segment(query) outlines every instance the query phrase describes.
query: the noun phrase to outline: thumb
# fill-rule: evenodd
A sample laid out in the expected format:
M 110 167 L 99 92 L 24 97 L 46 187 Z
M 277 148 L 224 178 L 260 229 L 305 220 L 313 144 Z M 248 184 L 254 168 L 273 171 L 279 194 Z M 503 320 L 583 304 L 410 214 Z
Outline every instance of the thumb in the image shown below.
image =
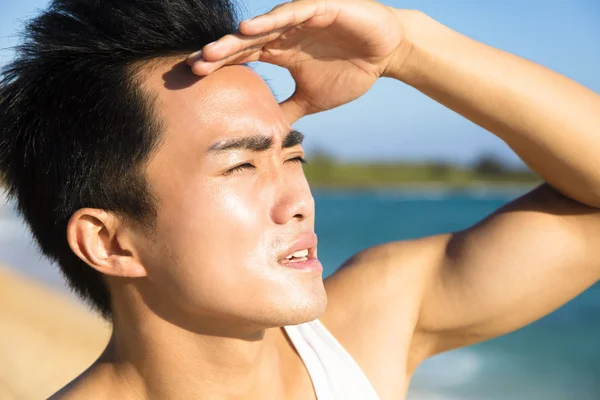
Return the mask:
M 307 102 L 302 100 L 298 92 L 295 92 L 292 96 L 280 103 L 280 106 L 287 118 L 290 124 L 291 125 L 304 116 L 309 114 L 309 110 L 310 106 Z

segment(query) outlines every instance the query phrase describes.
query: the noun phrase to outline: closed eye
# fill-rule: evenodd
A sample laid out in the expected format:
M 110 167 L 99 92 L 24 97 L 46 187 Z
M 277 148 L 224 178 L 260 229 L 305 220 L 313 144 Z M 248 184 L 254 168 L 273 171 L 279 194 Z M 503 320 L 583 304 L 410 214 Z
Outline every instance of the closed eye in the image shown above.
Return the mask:
M 294 162 L 302 164 L 307 164 L 307 162 L 303 157 L 299 156 L 288 160 L 286 161 L 293 162 Z
M 239 165 L 226 171 L 223 175 L 230 175 L 234 173 L 242 171 L 246 169 L 253 169 L 256 167 L 255 166 L 249 163 L 246 163 Z
M 234 173 L 242 171 L 246 169 L 253 169 L 257 168 L 253 165 L 249 163 L 245 163 L 240 165 L 239 165 L 230 169 L 223 173 L 223 175 L 230 175 Z M 292 162 L 302 164 L 307 164 L 307 162 L 303 157 L 299 156 L 294 158 L 293 158 L 286 161 L 287 162 Z

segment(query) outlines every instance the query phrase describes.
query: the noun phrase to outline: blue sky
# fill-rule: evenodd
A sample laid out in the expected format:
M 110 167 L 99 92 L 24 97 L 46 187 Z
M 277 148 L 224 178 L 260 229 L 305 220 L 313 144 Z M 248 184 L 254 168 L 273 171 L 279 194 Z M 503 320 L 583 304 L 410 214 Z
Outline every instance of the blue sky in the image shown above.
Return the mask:
M 309 152 L 319 147 L 343 159 L 429 160 L 436 159 L 469 163 L 482 153 L 493 153 L 511 162 L 519 162 L 507 146 L 494 136 L 404 84 L 388 79 L 383 79 L 375 85 L 371 91 L 355 102 L 330 111 L 302 119 L 294 126 L 307 134 L 306 147 Z M 390 6 L 422 10 L 444 24 L 475 39 L 534 61 L 562 73 L 600 94 L 600 2 L 596 0 L 555 0 L 539 1 L 479 0 L 397 1 L 383 1 Z M 47 0 L 11 0 L 0 3 L 0 49 L 5 49 L 17 43 L 16 34 L 23 20 L 35 15 L 36 10 L 46 6 Z M 281 100 L 293 92 L 293 82 L 285 70 L 262 64 L 256 66 L 257 71 L 270 82 Z M 279 2 L 269 0 L 244 1 L 245 16 L 266 12 Z M 0 64 L 6 63 L 12 55 L 10 51 L 0 51 Z

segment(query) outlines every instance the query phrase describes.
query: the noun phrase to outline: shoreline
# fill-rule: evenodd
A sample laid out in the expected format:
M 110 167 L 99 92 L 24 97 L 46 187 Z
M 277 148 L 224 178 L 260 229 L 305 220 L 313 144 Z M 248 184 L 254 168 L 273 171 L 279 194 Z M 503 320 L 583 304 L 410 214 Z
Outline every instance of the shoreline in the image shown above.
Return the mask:
M 499 192 L 506 191 L 523 190 L 532 189 L 545 182 L 542 181 L 528 182 L 504 182 L 474 181 L 466 183 L 451 183 L 430 181 L 414 182 L 406 182 L 390 184 L 381 184 L 375 183 L 367 185 L 361 184 L 347 184 L 343 183 L 337 184 L 322 184 L 309 181 L 310 187 L 314 189 L 325 190 L 401 190 L 420 191 L 427 192 L 432 190 L 439 191 L 463 191 L 480 190 L 480 189 Z
M 3 300 L 0 304 L 0 377 L 0 398 L 19 400 L 47 398 L 77 376 L 91 365 L 102 352 L 110 336 L 110 328 L 109 324 L 73 300 L 69 295 L 53 289 L 36 279 L 22 274 L 10 266 L 0 265 L 0 289 Z
M 428 198 L 432 195 L 439 197 L 457 195 L 465 195 L 477 198 L 482 198 L 498 196 L 508 196 L 517 197 L 524 194 L 542 184 L 544 182 L 526 183 L 495 183 L 491 184 L 487 183 L 473 183 L 466 185 L 452 185 L 441 183 L 425 182 L 416 184 L 414 183 L 406 183 L 394 185 L 324 185 L 314 184 L 309 182 L 312 194 L 323 193 L 373 193 L 406 194 L 411 196 Z

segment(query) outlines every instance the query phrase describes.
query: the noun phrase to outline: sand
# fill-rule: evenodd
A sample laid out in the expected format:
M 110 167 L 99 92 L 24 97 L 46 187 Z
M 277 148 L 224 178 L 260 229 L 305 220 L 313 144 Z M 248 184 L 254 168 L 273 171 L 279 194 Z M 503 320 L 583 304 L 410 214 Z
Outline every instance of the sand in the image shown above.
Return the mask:
M 75 302 L 71 297 L 48 288 L 42 284 L 18 274 L 10 269 L 0 266 L 0 400 L 24 400 L 45 399 L 82 372 L 99 356 L 108 340 L 110 333 L 110 326 L 103 320 Z

